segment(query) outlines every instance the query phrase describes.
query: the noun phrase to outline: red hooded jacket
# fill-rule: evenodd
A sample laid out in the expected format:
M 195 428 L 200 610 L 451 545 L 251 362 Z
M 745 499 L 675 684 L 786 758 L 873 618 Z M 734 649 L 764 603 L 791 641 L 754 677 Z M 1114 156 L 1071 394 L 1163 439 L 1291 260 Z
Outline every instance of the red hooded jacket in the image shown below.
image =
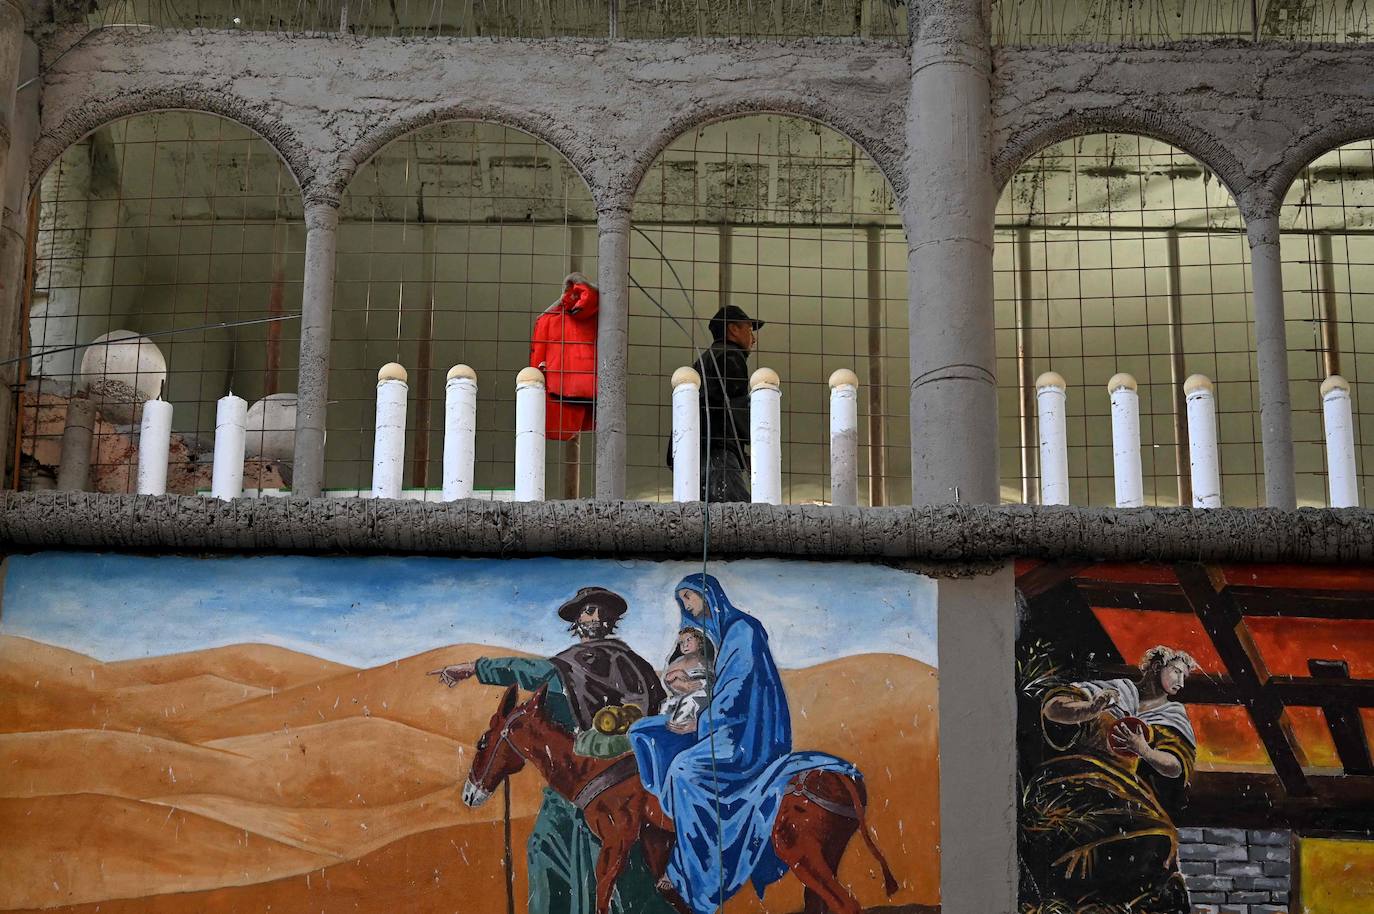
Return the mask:
M 563 296 L 536 320 L 532 338 L 530 364 L 544 372 L 547 391 L 561 398 L 594 399 L 596 395 L 597 340 L 599 292 L 579 274 L 572 274 L 566 279 Z

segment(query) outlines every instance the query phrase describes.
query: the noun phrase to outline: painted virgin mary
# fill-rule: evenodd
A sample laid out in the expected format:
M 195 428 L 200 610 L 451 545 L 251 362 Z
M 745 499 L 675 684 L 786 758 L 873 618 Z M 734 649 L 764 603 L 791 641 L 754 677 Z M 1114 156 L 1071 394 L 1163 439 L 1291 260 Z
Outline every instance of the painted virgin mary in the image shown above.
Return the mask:
M 1026 786 L 1021 817 L 1022 853 L 1040 899 L 1031 912 L 1129 911 L 1133 914 L 1189 914 L 1188 894 L 1178 866 L 1178 835 L 1170 817 L 1191 777 L 1196 757 L 1196 737 L 1183 704 L 1172 699 L 1198 664 L 1187 654 L 1161 645 L 1146 652 L 1141 662 L 1141 684 L 1129 679 L 1078 682 L 1052 689 L 1042 698 L 1042 727 L 1048 747 L 1058 753 L 1043 764 Z

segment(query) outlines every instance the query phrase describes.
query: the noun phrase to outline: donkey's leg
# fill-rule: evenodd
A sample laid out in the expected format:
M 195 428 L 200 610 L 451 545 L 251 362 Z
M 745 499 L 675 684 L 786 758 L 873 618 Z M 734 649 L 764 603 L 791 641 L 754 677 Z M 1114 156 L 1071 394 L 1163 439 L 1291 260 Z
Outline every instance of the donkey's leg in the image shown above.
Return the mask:
M 658 891 L 681 914 L 692 914 L 690 909 L 677 891 L 667 880 L 667 869 L 673 847 L 675 835 L 651 825 L 645 827 L 641 835 L 641 846 L 647 867 L 658 882 Z
M 617 880 L 625 868 L 633 840 L 625 840 L 620 834 L 604 837 L 595 867 L 596 879 L 596 914 L 609 914 Z
M 795 795 L 785 797 L 773 831 L 774 849 L 805 887 L 806 914 L 817 914 L 827 910 L 833 914 L 859 914 L 861 909 L 857 900 L 838 879 L 836 873 L 845 849 L 856 828 L 857 822 L 828 812 Z

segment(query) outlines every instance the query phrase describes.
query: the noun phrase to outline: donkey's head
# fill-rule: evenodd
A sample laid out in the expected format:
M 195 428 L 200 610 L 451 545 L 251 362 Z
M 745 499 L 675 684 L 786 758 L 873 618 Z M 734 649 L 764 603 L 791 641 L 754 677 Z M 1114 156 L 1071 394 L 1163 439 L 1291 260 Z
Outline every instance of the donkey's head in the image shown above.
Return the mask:
M 513 740 L 523 731 L 535 723 L 542 710 L 546 690 L 543 686 L 525 704 L 518 704 L 518 688 L 512 684 L 506 690 L 487 730 L 478 741 L 470 770 L 463 787 L 462 797 L 465 804 L 471 807 L 481 806 L 507 777 L 523 769 L 526 759 Z

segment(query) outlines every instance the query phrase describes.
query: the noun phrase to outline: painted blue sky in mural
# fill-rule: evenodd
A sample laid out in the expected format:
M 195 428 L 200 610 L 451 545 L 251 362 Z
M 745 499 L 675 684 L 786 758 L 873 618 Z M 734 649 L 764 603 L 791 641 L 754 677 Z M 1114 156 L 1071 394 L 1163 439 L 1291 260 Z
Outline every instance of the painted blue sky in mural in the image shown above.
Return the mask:
M 566 647 L 570 638 L 554 610 L 581 586 L 606 586 L 626 596 L 631 608 L 618 633 L 648 658 L 667 655 L 679 618 L 671 588 L 686 574 L 700 570 L 700 563 L 541 558 L 521 559 L 241 557 L 201 558 L 45 553 L 8 559 L 0 611 L 0 634 L 24 636 L 111 661 L 247 642 L 268 643 L 357 666 L 372 666 L 452 643 L 482 643 L 547 655 Z M 734 603 L 764 621 L 777 661 L 784 667 L 805 667 L 841 655 L 877 652 L 902 654 L 935 666 L 935 581 L 883 566 L 760 559 L 712 563 L 710 571 L 719 577 Z

